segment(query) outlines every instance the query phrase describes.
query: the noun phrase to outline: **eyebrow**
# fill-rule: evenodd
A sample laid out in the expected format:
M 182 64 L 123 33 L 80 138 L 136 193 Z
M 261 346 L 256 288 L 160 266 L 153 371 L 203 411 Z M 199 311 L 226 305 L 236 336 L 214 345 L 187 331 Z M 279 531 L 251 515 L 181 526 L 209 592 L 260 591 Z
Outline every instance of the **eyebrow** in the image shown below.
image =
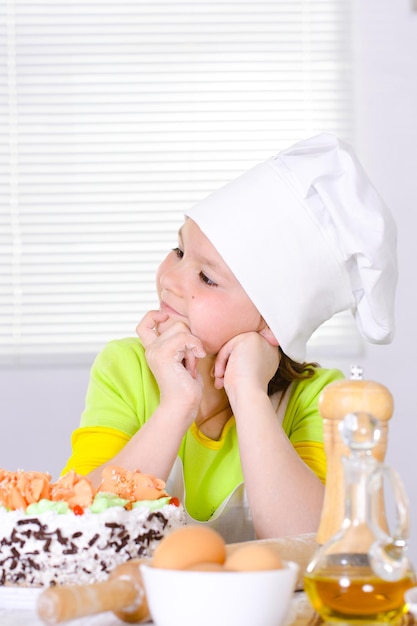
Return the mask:
M 197 256 L 198 259 L 202 264 L 207 266 L 216 271 L 220 271 L 220 268 L 218 262 L 214 262 L 211 260 L 203 256 L 198 253 Z M 182 228 L 184 227 L 181 227 L 178 232 L 178 237 L 180 241 L 182 244 L 184 243 L 182 233 Z

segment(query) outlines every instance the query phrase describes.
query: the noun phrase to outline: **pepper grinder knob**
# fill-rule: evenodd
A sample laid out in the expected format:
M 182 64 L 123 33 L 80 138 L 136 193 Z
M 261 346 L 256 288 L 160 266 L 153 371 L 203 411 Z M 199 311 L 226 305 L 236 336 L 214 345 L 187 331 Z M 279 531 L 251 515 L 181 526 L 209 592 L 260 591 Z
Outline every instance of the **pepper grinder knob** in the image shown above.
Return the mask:
M 379 441 L 372 451 L 373 456 L 380 462 L 384 462 L 387 446 L 388 421 L 391 417 L 393 412 L 393 397 L 387 388 L 381 384 L 363 379 L 363 371 L 358 365 L 351 368 L 351 379 L 332 382 L 324 389 L 319 399 L 319 411 L 323 419 L 324 448 L 327 462 L 326 479 L 326 486 L 322 511 L 317 537 L 317 544 L 324 545 L 342 526 L 344 515 L 345 493 L 345 485 L 342 461 L 342 456 L 348 456 L 350 451 L 340 436 L 339 425 L 347 414 L 361 412 L 368 413 L 380 421 L 381 431 L 381 436 Z M 387 524 L 384 513 L 384 507 L 381 506 L 381 527 L 385 528 Z

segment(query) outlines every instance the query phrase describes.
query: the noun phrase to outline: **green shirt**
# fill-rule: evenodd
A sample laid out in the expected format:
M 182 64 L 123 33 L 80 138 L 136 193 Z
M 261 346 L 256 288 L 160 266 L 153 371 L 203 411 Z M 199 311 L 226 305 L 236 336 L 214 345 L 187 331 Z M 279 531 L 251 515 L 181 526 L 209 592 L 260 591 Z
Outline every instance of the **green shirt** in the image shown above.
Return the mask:
M 85 406 L 80 425 L 72 434 L 72 454 L 63 472 L 73 469 L 80 474 L 86 474 L 113 458 L 152 415 L 159 403 L 159 388 L 147 364 L 143 346 L 137 337 L 110 342 L 97 357 L 92 368 Z M 183 466 L 187 513 L 197 520 L 208 520 L 220 505 L 243 480 L 239 454 L 236 424 L 233 416 L 226 424 L 220 439 L 215 441 L 208 438 L 193 424 L 184 436 L 178 454 Z M 312 378 L 292 383 L 282 426 L 285 432 L 299 455 L 324 483 L 325 477 L 325 459 L 323 445 L 322 419 L 318 411 L 319 396 L 324 387 L 333 381 L 344 377 L 339 370 L 317 369 Z

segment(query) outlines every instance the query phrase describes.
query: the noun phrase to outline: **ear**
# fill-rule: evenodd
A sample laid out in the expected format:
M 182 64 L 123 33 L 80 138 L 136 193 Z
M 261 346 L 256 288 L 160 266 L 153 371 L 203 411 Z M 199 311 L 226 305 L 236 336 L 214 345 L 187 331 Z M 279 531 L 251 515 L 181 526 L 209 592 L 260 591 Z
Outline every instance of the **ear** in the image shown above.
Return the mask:
M 265 325 L 265 327 L 259 331 L 259 334 L 265 338 L 268 342 L 270 345 L 279 347 L 279 343 L 275 336 L 272 332 L 269 326 Z

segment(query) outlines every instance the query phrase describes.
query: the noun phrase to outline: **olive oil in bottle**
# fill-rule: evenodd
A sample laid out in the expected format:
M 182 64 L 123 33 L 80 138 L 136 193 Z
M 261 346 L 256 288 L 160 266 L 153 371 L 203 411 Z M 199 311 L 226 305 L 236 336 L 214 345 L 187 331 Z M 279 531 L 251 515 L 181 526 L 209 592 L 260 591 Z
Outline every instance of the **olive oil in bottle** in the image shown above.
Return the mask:
M 355 574 L 355 567 L 348 572 L 343 566 L 339 572 L 337 568 L 327 570 L 321 575 L 319 571 L 315 571 L 313 575 L 306 574 L 304 580 L 304 588 L 315 611 L 327 622 L 356 623 L 368 622 L 384 624 L 393 624 L 400 620 L 406 609 L 404 594 L 407 589 L 414 585 L 414 578 L 411 571 L 397 581 L 386 581 L 376 576 L 370 567 L 362 568 Z

